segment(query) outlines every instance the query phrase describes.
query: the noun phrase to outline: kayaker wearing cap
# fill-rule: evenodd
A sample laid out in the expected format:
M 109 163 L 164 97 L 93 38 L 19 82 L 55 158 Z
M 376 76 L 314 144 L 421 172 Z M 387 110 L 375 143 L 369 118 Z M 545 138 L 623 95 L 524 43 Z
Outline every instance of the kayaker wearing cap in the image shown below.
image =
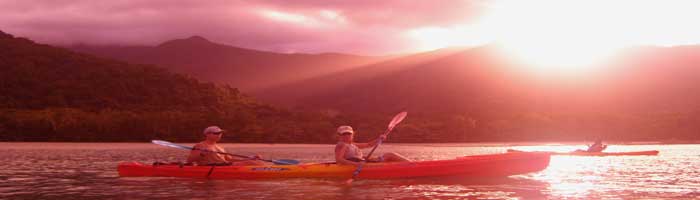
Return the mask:
M 382 140 L 386 139 L 386 135 L 380 135 L 380 137 L 367 143 L 353 143 L 354 135 L 354 130 L 349 126 L 340 126 L 337 130 L 338 138 L 338 142 L 335 149 L 335 157 L 338 164 L 354 165 L 358 166 L 362 162 L 405 162 L 410 160 L 398 154 L 394 153 L 386 153 L 383 155 L 376 158 L 370 158 L 369 160 L 365 160 L 362 151 L 359 149 L 370 148 L 378 144 L 378 140 L 381 138 Z
M 597 139 L 594 144 L 590 145 L 588 149 L 585 151 L 590 152 L 601 152 L 607 148 L 607 145 L 603 145 L 601 139 Z
M 236 158 L 232 156 L 216 153 L 197 150 L 192 150 L 189 155 L 187 161 L 189 163 L 193 163 L 199 165 L 263 165 L 268 164 L 258 160 L 242 159 Z M 211 126 L 204 129 L 203 133 L 206 137 L 205 140 L 199 143 L 194 146 L 195 149 L 204 149 L 212 151 L 225 152 L 225 149 L 217 145 L 217 142 L 221 139 L 222 135 L 225 131 L 217 126 Z M 256 158 L 260 158 L 258 155 Z

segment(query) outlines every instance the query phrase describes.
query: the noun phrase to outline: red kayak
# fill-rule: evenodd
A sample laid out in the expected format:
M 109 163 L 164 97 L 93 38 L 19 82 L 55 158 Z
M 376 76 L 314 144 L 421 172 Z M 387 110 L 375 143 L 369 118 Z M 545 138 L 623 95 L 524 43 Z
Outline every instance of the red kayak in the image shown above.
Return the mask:
M 653 156 L 658 155 L 659 151 L 655 150 L 651 150 L 649 151 L 643 151 L 621 152 L 588 152 L 584 151 L 562 152 L 557 152 L 537 151 L 534 152 L 547 153 L 548 153 L 552 155 L 557 155 L 580 156 Z M 516 150 L 512 149 L 508 149 L 507 152 L 526 152 L 524 151 Z
M 546 153 L 526 153 L 518 152 L 513 153 L 467 156 L 449 160 L 381 163 L 367 163 L 363 168 L 358 178 L 363 179 L 381 179 L 427 177 L 502 177 L 541 171 L 549 165 L 550 155 Z M 332 163 L 315 163 L 295 165 L 232 166 L 189 166 L 167 165 L 149 165 L 136 162 L 125 162 L 118 165 L 118 172 L 121 177 L 178 177 L 201 178 L 232 179 L 277 178 L 351 178 L 356 166 L 340 165 Z

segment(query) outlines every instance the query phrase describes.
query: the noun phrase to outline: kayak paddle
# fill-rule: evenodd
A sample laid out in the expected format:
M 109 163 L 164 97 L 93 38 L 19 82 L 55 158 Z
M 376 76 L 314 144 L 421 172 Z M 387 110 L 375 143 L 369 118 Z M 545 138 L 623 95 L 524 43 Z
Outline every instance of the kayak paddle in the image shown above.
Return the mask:
M 296 160 L 286 159 L 275 160 L 261 159 L 248 156 L 234 154 L 223 152 L 207 150 L 208 149 L 201 149 L 188 146 L 182 145 L 177 144 L 166 141 L 160 140 L 152 140 L 152 143 L 164 146 L 182 149 L 189 150 L 196 150 L 221 154 L 244 158 L 253 159 L 257 159 L 262 161 L 271 162 L 275 164 L 282 165 L 295 165 L 300 163 L 300 162 Z
M 387 135 L 392 131 L 394 127 L 398 124 L 407 116 L 407 112 L 402 112 L 400 113 L 399 113 L 395 116 L 394 117 L 389 124 L 387 129 L 383 135 Z M 361 171 L 363 166 L 362 162 L 353 173 L 353 174 L 352 178 L 348 179 L 345 184 L 351 184 Z M 381 145 L 383 141 L 380 136 L 377 143 L 364 159 L 369 159 L 373 152 Z

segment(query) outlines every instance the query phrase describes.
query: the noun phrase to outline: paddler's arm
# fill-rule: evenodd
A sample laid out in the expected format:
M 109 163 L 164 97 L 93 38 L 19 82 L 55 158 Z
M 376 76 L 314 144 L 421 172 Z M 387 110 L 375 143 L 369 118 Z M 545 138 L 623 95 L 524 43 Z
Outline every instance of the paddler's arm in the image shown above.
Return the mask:
M 377 138 L 367 143 L 355 143 L 355 145 L 359 148 L 370 148 L 376 146 L 378 144 L 380 137 L 382 140 L 386 140 L 386 135 L 381 134 L 378 138 Z
M 198 163 L 201 159 L 203 156 L 202 151 L 196 150 L 199 148 L 200 148 L 198 143 L 197 145 L 195 145 L 193 150 L 191 150 L 189 155 L 187 159 L 187 163 Z
M 199 151 L 197 150 L 192 150 L 189 155 L 187 159 L 187 163 L 197 163 L 200 159 Z
M 355 162 L 345 159 L 343 155 L 346 153 L 347 149 L 345 145 L 337 145 L 335 149 L 335 156 L 336 162 L 337 164 L 346 165 L 353 165 L 357 166 L 361 163 L 359 162 Z
M 370 142 L 366 143 L 352 143 L 356 146 L 361 149 L 369 148 L 373 146 L 371 146 L 372 142 L 371 140 Z

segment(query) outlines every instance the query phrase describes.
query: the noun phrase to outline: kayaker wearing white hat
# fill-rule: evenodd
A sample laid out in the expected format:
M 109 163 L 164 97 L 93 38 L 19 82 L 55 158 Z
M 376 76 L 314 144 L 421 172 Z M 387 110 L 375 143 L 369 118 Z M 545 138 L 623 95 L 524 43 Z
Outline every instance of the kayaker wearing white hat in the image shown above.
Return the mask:
M 264 165 L 269 164 L 258 160 L 242 159 L 236 158 L 232 156 L 216 153 L 197 150 L 192 150 L 186 162 L 191 163 L 198 165 Z M 205 140 L 199 143 L 194 146 L 195 149 L 205 149 L 211 151 L 226 152 L 225 149 L 217 145 L 217 143 L 221 138 L 226 131 L 222 129 L 217 126 L 211 126 L 204 129 L 203 134 L 206 136 Z M 255 158 L 261 158 L 257 154 Z
M 336 163 L 340 164 L 353 165 L 359 166 L 361 162 L 406 162 L 410 160 L 396 153 L 386 153 L 376 158 L 370 158 L 366 160 L 363 156 L 361 149 L 374 147 L 378 143 L 378 139 L 386 140 L 386 135 L 380 135 L 380 137 L 367 143 L 357 143 L 353 142 L 354 136 L 354 131 L 352 127 L 348 126 L 339 126 L 336 132 L 338 135 L 338 142 L 335 149 L 335 153 Z

